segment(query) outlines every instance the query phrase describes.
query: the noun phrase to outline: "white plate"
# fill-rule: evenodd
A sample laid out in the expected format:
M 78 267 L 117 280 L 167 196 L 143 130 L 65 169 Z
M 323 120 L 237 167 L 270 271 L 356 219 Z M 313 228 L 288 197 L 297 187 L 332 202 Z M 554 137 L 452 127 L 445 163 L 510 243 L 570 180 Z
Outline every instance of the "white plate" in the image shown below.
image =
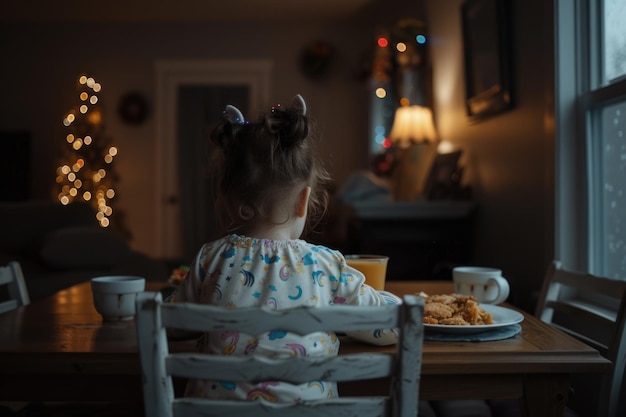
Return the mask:
M 480 307 L 492 316 L 494 323 L 487 325 L 446 325 L 424 324 L 425 329 L 429 331 L 434 331 L 448 333 L 459 333 L 466 334 L 483 332 L 523 322 L 524 318 L 522 314 L 514 310 L 494 305 L 480 304 Z

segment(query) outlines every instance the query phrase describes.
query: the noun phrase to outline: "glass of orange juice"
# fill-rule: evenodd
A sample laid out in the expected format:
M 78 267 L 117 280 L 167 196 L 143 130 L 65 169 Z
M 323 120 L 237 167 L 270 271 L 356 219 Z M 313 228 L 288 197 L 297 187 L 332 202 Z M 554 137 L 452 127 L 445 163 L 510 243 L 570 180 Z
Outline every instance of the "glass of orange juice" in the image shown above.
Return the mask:
M 389 257 L 381 255 L 357 254 L 355 255 L 346 255 L 345 258 L 348 265 L 358 270 L 364 274 L 366 279 L 365 283 L 377 290 L 384 290 L 385 285 L 387 265 Z

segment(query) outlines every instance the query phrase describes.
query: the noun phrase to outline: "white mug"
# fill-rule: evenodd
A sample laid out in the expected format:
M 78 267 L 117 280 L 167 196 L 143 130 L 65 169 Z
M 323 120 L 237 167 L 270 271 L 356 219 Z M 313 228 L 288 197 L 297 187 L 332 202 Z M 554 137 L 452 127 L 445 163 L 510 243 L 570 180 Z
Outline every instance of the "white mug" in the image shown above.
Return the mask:
M 509 284 L 506 278 L 502 277 L 502 273 L 501 269 L 483 267 L 467 266 L 461 266 L 453 268 L 453 279 L 455 292 L 459 294 L 472 295 L 476 298 L 478 302 L 489 304 L 499 304 L 503 302 L 508 298 L 510 290 Z

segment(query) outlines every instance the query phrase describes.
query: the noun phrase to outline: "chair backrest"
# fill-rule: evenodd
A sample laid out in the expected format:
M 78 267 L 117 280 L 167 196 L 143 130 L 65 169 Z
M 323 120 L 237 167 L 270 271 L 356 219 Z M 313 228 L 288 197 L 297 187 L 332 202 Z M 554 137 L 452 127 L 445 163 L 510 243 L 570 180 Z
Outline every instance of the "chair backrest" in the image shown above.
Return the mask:
M 272 416 L 283 417 L 330 416 L 334 415 L 368 417 L 378 416 L 417 417 L 423 338 L 423 300 L 416 296 L 405 296 L 403 304 L 369 307 L 338 305 L 323 307 L 300 307 L 283 310 L 271 310 L 260 307 L 228 309 L 222 307 L 185 303 L 163 303 L 160 293 L 143 292 L 137 296 L 137 326 L 139 350 L 143 375 L 144 404 L 147 417 L 182 416 Z M 288 358 L 272 359 L 255 356 L 229 356 L 195 353 L 169 353 L 166 330 L 170 328 L 201 332 L 235 330 L 255 336 L 272 330 L 290 331 L 301 335 L 319 331 L 354 331 L 396 327 L 400 329 L 400 337 L 395 354 L 381 353 L 366 353 L 314 358 L 293 356 Z M 383 397 L 346 397 L 294 403 L 270 403 L 263 401 L 232 401 L 174 397 L 172 377 L 256 382 L 270 380 L 299 384 L 317 380 L 341 382 L 391 377 L 390 395 Z
M 6 286 L 8 294 L 8 299 L 4 301 L 0 302 L 0 314 L 15 309 L 20 306 L 29 304 L 30 302 L 29 296 L 20 265 L 17 261 L 12 261 L 7 265 L 0 268 L 0 286 Z
M 612 371 L 603 376 L 600 397 L 595 399 L 598 403 L 598 410 L 594 410 L 594 415 L 599 417 L 623 415 L 618 413 L 619 402 L 624 376 L 626 361 L 626 281 L 614 280 L 585 273 L 565 270 L 559 261 L 553 261 L 547 270 L 537 308 L 536 314 L 542 321 L 547 322 L 597 349 L 603 356 L 612 361 L 613 365 Z M 574 397 L 585 394 L 575 389 Z

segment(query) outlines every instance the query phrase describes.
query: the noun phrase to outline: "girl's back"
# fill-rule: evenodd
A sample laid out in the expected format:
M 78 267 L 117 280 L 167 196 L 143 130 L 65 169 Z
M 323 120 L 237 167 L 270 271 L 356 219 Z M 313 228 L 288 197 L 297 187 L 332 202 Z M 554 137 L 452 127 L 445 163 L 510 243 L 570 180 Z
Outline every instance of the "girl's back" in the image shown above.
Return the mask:
M 217 127 L 212 136 L 216 149 L 217 202 L 225 217 L 230 234 L 202 247 L 190 268 L 188 275 L 170 300 L 212 304 L 231 308 L 262 306 L 273 309 L 284 309 L 303 305 L 316 306 L 339 304 L 362 305 L 377 305 L 401 302 L 398 298 L 388 293 L 377 291 L 364 284 L 365 278 L 360 272 L 348 266 L 342 254 L 325 247 L 310 244 L 299 238 L 309 218 L 324 209 L 326 200 L 323 184 L 327 177 L 326 172 L 312 153 L 306 109 L 303 99 L 297 95 L 292 109 L 275 108 L 256 123 L 248 123 L 236 108 L 227 105 L 226 115 L 229 121 Z M 206 352 L 230 355 L 261 355 L 266 357 L 338 355 L 339 341 L 335 334 L 317 333 L 302 336 L 280 331 L 274 331 L 266 334 L 251 335 L 229 332 L 206 335 L 200 339 L 198 348 Z M 335 397 L 337 393 L 336 384 L 320 381 L 299 385 L 268 381 L 257 384 L 244 384 L 231 381 L 190 381 L 186 395 L 228 399 L 283 401 Z M 398 341 L 395 330 L 373 330 L 350 335 L 373 344 L 390 344 Z

